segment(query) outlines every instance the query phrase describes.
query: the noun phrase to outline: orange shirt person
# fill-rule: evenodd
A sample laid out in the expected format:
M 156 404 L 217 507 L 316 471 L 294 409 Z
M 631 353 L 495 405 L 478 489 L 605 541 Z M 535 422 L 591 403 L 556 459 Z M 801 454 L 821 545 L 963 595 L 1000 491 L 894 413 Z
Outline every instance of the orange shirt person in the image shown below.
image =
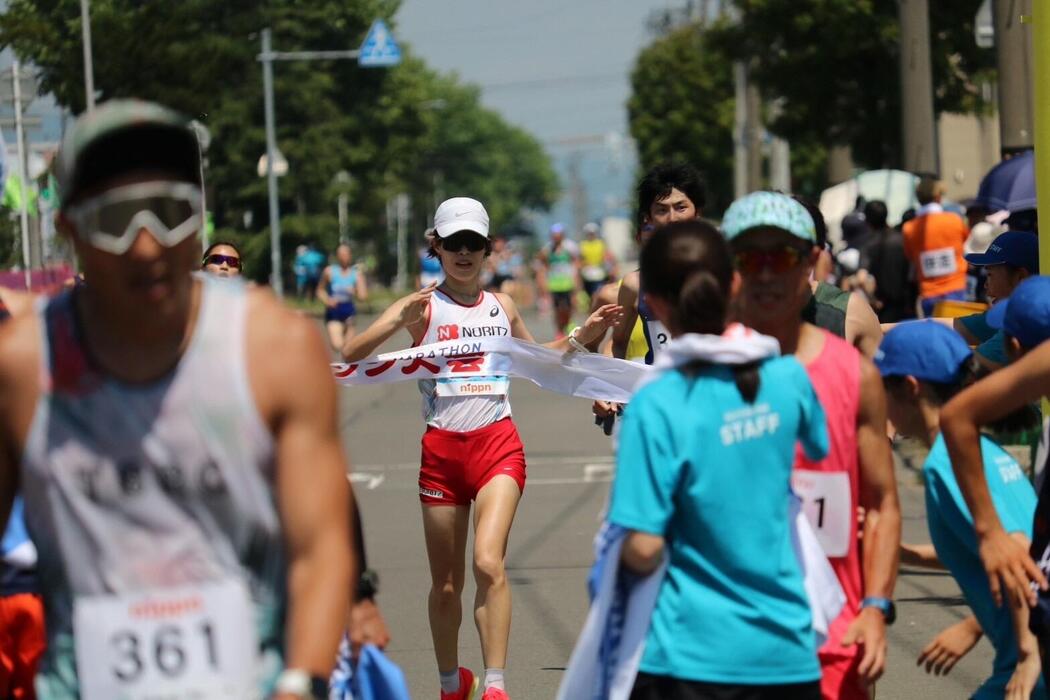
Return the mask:
M 944 193 L 944 184 L 930 177 L 923 177 L 916 188 L 916 194 L 920 207 L 915 218 L 903 225 L 904 252 L 912 264 L 918 278 L 923 317 L 932 316 L 935 303 L 944 300 L 961 300 L 965 299 L 967 266 L 964 257 L 964 244 L 969 234 L 965 221 L 957 215 L 943 210 L 939 202 Z

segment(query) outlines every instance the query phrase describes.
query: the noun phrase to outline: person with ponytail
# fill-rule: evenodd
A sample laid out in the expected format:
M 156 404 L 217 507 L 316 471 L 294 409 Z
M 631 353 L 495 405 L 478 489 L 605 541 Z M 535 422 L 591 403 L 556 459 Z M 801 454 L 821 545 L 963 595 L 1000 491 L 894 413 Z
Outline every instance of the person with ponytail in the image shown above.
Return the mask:
M 996 651 L 991 676 L 970 696 L 975 699 L 1047 697 L 1040 675 L 1040 660 L 1037 639 L 1028 629 L 1029 612 L 1026 605 L 998 605 L 993 597 L 981 559 L 973 519 L 953 470 L 953 462 L 940 429 L 941 407 L 974 382 L 978 365 L 972 350 L 957 332 L 935 321 L 915 321 L 898 324 L 886 334 L 875 359 L 886 389 L 890 418 L 900 434 L 918 439 L 930 449 L 923 465 L 926 519 L 932 545 L 901 545 L 903 563 L 949 569 L 974 614 L 940 632 L 923 650 L 919 658 L 929 672 L 945 674 L 985 635 Z M 1005 531 L 1023 548 L 1029 547 L 1036 508 L 1036 493 L 1015 459 L 985 434 L 980 437 L 982 469 L 996 514 Z
M 647 303 L 673 337 L 656 364 L 655 377 L 637 391 L 624 413 L 608 520 L 627 531 L 619 560 L 631 577 L 647 577 L 663 570 L 630 700 L 734 698 L 745 700 L 818 700 L 820 672 L 810 606 L 792 541 L 790 477 L 796 441 L 816 460 L 826 453 L 828 441 L 823 412 L 802 366 L 793 357 L 780 357 L 777 342 L 736 324 L 727 327 L 726 318 L 731 296 L 739 284 L 726 243 L 710 224 L 693 220 L 673 223 L 657 231 L 641 253 L 641 280 Z

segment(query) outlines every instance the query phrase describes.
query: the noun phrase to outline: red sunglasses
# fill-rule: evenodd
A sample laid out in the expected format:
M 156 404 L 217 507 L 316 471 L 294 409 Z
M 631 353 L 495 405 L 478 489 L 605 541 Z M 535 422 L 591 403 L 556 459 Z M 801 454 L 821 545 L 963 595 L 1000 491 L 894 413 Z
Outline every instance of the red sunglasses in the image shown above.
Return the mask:
M 777 274 L 786 272 L 798 265 L 804 258 L 806 253 L 798 248 L 790 245 L 786 245 L 782 247 L 770 250 L 745 250 L 737 252 L 734 257 L 734 264 L 741 273 L 747 275 L 754 275 L 767 268 Z

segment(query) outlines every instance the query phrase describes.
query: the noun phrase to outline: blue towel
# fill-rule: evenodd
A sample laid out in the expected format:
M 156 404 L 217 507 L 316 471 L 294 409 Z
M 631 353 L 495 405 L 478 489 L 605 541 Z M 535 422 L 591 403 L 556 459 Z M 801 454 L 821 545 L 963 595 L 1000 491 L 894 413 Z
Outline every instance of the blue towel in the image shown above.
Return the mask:
M 349 639 L 345 634 L 338 653 L 336 667 L 329 680 L 329 700 L 409 700 L 410 696 L 404 676 L 399 667 L 387 658 L 376 646 L 369 644 L 363 646 L 356 664 L 351 657 L 351 651 Z

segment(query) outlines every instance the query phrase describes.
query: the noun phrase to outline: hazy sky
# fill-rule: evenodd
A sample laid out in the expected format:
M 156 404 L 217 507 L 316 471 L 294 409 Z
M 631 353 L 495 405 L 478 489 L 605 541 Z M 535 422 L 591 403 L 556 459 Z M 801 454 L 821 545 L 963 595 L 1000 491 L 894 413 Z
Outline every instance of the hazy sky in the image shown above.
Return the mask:
M 419 0 L 404 0 L 396 19 L 395 35 L 436 69 L 456 72 L 465 80 L 482 86 L 484 103 L 500 112 L 505 118 L 533 133 L 549 150 L 565 187 L 569 159 L 578 152 L 588 195 L 589 219 L 625 211 L 624 204 L 634 176 L 633 154 L 618 162 L 613 153 L 601 143 L 568 146 L 558 141 L 601 137 L 610 132 L 627 133 L 625 104 L 629 94 L 629 71 L 639 50 L 652 40 L 645 23 L 651 11 L 684 4 L 679 0 Z M 542 216 L 536 225 L 545 226 L 555 219 L 571 222 L 571 207 L 564 196 L 550 217 Z

